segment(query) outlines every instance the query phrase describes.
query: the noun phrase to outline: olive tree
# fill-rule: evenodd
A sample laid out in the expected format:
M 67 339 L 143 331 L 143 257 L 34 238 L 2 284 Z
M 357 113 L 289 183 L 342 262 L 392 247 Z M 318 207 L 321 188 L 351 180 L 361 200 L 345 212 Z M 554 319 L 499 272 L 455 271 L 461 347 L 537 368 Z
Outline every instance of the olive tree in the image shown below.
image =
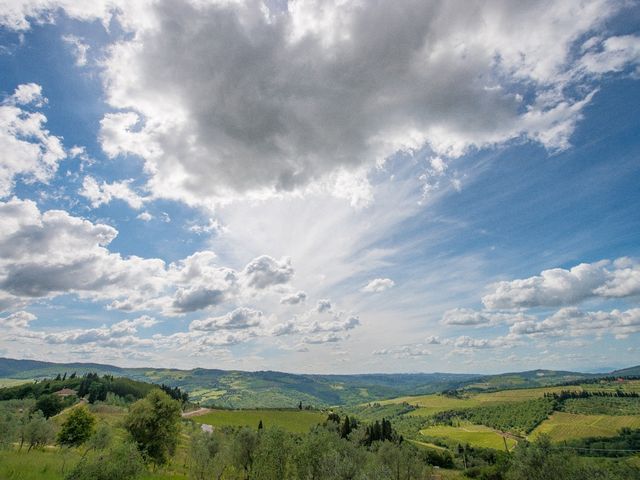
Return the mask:
M 176 401 L 160 390 L 153 390 L 145 397 L 132 405 L 124 423 L 126 429 L 129 433 L 146 460 L 158 465 L 165 464 L 174 453 L 177 445 L 180 428 L 181 408 L 180 403 Z

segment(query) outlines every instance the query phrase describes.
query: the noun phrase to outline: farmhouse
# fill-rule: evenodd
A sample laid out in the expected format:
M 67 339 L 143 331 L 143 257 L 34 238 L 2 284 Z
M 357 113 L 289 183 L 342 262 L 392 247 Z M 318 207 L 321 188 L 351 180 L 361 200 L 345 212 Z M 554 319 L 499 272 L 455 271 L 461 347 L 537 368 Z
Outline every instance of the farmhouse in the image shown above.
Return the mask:
M 71 396 L 77 396 L 77 391 L 72 389 L 64 388 L 54 393 L 58 396 L 65 398 Z

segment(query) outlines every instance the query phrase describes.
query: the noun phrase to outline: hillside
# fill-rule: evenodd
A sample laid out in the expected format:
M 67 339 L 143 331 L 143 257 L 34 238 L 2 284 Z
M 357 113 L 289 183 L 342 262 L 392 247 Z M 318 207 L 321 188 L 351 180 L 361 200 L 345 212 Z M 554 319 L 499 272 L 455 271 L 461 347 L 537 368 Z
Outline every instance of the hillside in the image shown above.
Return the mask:
M 636 366 L 618 370 L 611 372 L 611 375 L 618 376 L 640 376 L 640 365 Z
M 471 391 L 491 391 L 508 388 L 522 388 L 544 386 L 595 377 L 597 375 L 565 371 L 538 370 L 491 375 L 435 373 L 398 374 L 320 375 L 286 373 L 271 371 L 248 372 L 244 371 L 197 368 L 190 370 L 147 368 L 123 368 L 110 365 L 87 363 L 58 363 L 0 358 L 0 378 L 21 379 L 35 379 L 54 376 L 64 372 L 112 374 L 142 381 L 177 386 L 189 393 L 192 400 L 200 402 L 204 405 L 235 408 L 284 407 L 296 406 L 301 400 L 305 405 L 322 406 L 354 404 L 409 395 L 424 395 L 450 389 L 463 389 Z

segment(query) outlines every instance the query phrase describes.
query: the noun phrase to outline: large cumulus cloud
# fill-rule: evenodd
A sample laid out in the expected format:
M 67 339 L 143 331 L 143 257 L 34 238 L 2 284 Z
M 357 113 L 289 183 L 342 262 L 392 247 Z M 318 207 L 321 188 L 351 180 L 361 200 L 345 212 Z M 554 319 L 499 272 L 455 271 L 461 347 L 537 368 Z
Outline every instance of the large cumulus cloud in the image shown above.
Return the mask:
M 568 269 L 556 268 L 542 271 L 539 275 L 526 278 L 500 282 L 493 287 L 493 291 L 482 298 L 483 305 L 490 309 L 524 308 L 558 306 L 575 304 L 589 298 L 597 297 L 608 298 L 619 298 L 640 295 L 640 264 L 635 260 L 626 257 L 622 257 L 612 262 L 608 260 L 591 263 L 583 263 Z
M 13 199 L 0 203 L 0 309 L 15 309 L 39 298 L 50 298 L 65 294 L 75 294 L 86 299 L 108 302 L 109 307 L 126 311 L 155 310 L 167 315 L 177 315 L 206 309 L 231 302 L 240 302 L 259 293 L 269 292 L 272 286 L 286 286 L 295 272 L 288 258 L 277 260 L 265 254 L 252 260 L 240 271 L 220 265 L 215 253 L 207 250 L 199 251 L 185 258 L 169 264 L 158 258 L 126 257 L 110 251 L 108 247 L 118 233 L 113 227 L 79 218 L 61 210 L 40 211 L 34 201 Z
M 621 70 L 637 59 L 635 46 L 640 44 L 635 36 L 602 39 L 598 30 L 602 22 L 620 9 L 620 4 L 603 0 L 552 2 L 452 2 L 404 0 L 400 2 L 291 1 L 286 12 L 271 11 L 258 1 L 222 2 L 157 1 L 135 28 L 131 39 L 113 44 L 105 61 L 104 82 L 108 103 L 121 111 L 108 114 L 103 120 L 101 138 L 103 149 L 110 155 L 134 153 L 144 157 L 153 192 L 194 203 L 246 194 L 265 195 L 302 188 L 318 180 L 333 182 L 342 171 L 359 172 L 399 150 L 413 150 L 427 146 L 445 158 L 460 155 L 472 147 L 484 147 L 516 138 L 532 139 L 550 149 L 565 149 L 575 126 L 595 90 L 593 79 L 606 72 Z M 604 62 L 598 54 L 614 49 L 617 62 Z

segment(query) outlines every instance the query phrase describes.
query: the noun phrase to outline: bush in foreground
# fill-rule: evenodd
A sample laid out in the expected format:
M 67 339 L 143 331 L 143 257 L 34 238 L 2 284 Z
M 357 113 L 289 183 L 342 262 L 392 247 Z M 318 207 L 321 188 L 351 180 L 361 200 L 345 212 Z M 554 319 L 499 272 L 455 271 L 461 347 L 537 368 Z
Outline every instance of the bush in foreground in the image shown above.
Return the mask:
M 103 453 L 84 459 L 76 465 L 77 466 L 65 476 L 65 480 L 133 480 L 137 478 L 144 472 L 145 468 L 141 455 L 135 445 L 128 443 L 124 443 L 105 453 Z

